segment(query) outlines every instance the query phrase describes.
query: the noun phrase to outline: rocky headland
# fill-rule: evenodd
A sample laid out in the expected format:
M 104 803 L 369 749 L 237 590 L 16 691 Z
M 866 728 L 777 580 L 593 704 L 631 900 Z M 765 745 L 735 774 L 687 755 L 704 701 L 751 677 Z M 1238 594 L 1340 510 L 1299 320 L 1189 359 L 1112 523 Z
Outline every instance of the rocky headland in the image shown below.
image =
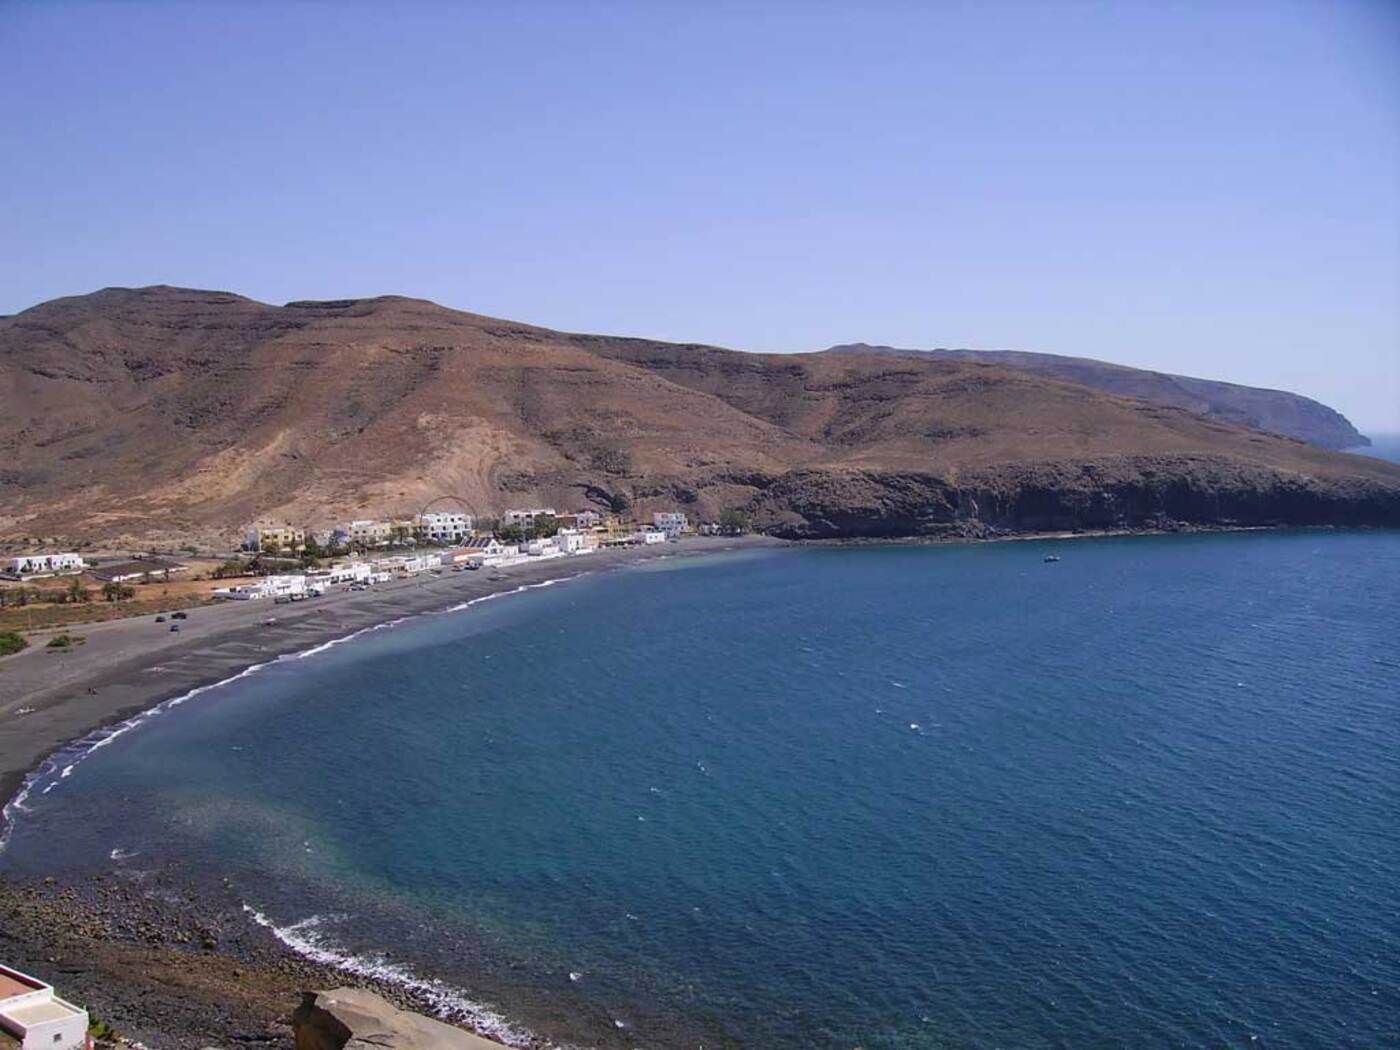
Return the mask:
M 1006 535 L 1049 529 L 1396 524 L 1400 519 L 1400 466 L 1327 448 L 1361 439 L 1339 414 L 1297 395 L 1117 368 L 1035 355 L 932 355 L 858 346 L 811 354 L 760 354 L 697 345 L 559 332 L 399 297 L 267 305 L 230 293 L 161 287 L 104 291 L 45 303 L 0 321 L 0 541 L 226 543 L 258 517 L 322 528 L 362 516 L 408 515 L 447 495 L 487 517 L 518 506 L 588 507 L 646 518 L 654 510 L 684 509 L 695 520 L 741 510 L 759 527 L 786 536 Z

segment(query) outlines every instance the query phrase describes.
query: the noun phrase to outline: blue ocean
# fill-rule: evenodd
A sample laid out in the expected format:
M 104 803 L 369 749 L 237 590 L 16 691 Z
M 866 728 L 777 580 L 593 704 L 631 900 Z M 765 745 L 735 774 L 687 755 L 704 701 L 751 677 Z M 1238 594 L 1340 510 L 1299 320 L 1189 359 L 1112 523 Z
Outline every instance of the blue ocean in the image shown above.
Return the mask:
M 1398 1047 L 1400 1031 L 1400 533 L 1285 532 L 967 545 L 779 549 L 666 560 L 415 619 L 199 694 L 90 754 L 50 791 L 36 790 L 0 866 L 17 874 L 89 868 L 186 870 L 226 878 L 247 914 L 304 952 L 414 985 L 445 1010 L 512 1038 L 615 1047 Z

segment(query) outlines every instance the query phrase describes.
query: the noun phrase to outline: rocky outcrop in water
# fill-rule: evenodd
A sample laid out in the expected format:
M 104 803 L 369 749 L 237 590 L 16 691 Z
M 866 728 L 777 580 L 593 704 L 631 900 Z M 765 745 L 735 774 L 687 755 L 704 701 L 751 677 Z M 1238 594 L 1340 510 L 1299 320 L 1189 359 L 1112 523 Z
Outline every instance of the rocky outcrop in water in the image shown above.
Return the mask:
M 291 1016 L 297 1050 L 500 1050 L 501 1045 L 431 1018 L 397 1008 L 379 995 L 363 989 L 338 988 L 333 990 L 305 992 L 300 1005 Z

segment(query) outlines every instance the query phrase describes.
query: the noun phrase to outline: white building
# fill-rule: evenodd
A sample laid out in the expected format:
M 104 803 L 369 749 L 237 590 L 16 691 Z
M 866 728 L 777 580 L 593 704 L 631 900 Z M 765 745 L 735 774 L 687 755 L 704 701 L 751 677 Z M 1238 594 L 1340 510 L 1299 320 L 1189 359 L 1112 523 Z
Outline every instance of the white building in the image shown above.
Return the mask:
M 307 590 L 307 577 L 302 574 L 284 574 L 267 576 L 260 579 L 256 587 L 263 597 L 269 597 L 294 596 L 298 594 L 304 595 Z
M 591 529 L 602 523 L 602 517 L 598 512 L 591 510 L 580 510 L 575 513 L 574 517 L 576 525 L 579 529 Z
M 556 544 L 564 553 L 571 554 L 587 553 L 596 550 L 598 545 L 597 537 L 591 532 L 583 532 L 572 529 L 563 529 L 554 537 Z
M 678 511 L 669 511 L 653 513 L 653 526 L 670 536 L 676 536 L 687 530 L 689 525 L 686 514 Z
M 74 553 L 28 555 L 10 558 L 7 563 L 6 574 L 22 580 L 43 576 L 80 573 L 86 567 L 81 555 Z
M 86 1011 L 56 996 L 51 985 L 0 964 L 0 1028 L 14 1036 L 20 1043 L 22 1050 L 79 1050 L 87 1045 L 88 1015 Z
M 471 535 L 474 525 L 473 515 L 454 512 L 430 512 L 418 516 L 415 525 L 415 533 L 418 538 L 429 542 L 445 544 L 457 543 Z
M 542 508 L 507 510 L 503 515 L 502 524 L 506 527 L 516 526 L 527 530 L 535 527 L 536 519 L 542 516 L 557 517 L 557 511 L 552 508 Z
M 372 570 L 369 563 L 352 561 L 331 566 L 327 569 L 317 570 L 307 574 L 311 583 L 326 586 L 369 581 Z
M 646 529 L 633 534 L 631 538 L 631 542 L 643 545 L 649 545 L 659 543 L 664 543 L 668 538 L 667 533 L 654 529 Z

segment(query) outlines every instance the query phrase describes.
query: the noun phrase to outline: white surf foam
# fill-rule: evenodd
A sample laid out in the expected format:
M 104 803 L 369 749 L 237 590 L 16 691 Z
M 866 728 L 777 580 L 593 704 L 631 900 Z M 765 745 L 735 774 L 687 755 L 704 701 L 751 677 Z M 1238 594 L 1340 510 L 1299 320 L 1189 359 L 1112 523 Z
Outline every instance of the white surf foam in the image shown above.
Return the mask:
M 421 977 L 406 966 L 389 960 L 382 956 L 360 956 L 344 951 L 332 943 L 322 930 L 325 924 L 346 917 L 314 915 L 295 923 L 280 927 L 267 916 L 245 902 L 241 907 L 254 922 L 270 931 L 281 943 L 305 958 L 359 977 L 381 981 L 405 989 L 423 1000 L 442 1019 L 466 1024 L 482 1034 L 513 1047 L 534 1048 L 553 1046 L 533 1034 L 513 1024 L 494 1010 L 469 998 L 465 991 L 434 978 Z

